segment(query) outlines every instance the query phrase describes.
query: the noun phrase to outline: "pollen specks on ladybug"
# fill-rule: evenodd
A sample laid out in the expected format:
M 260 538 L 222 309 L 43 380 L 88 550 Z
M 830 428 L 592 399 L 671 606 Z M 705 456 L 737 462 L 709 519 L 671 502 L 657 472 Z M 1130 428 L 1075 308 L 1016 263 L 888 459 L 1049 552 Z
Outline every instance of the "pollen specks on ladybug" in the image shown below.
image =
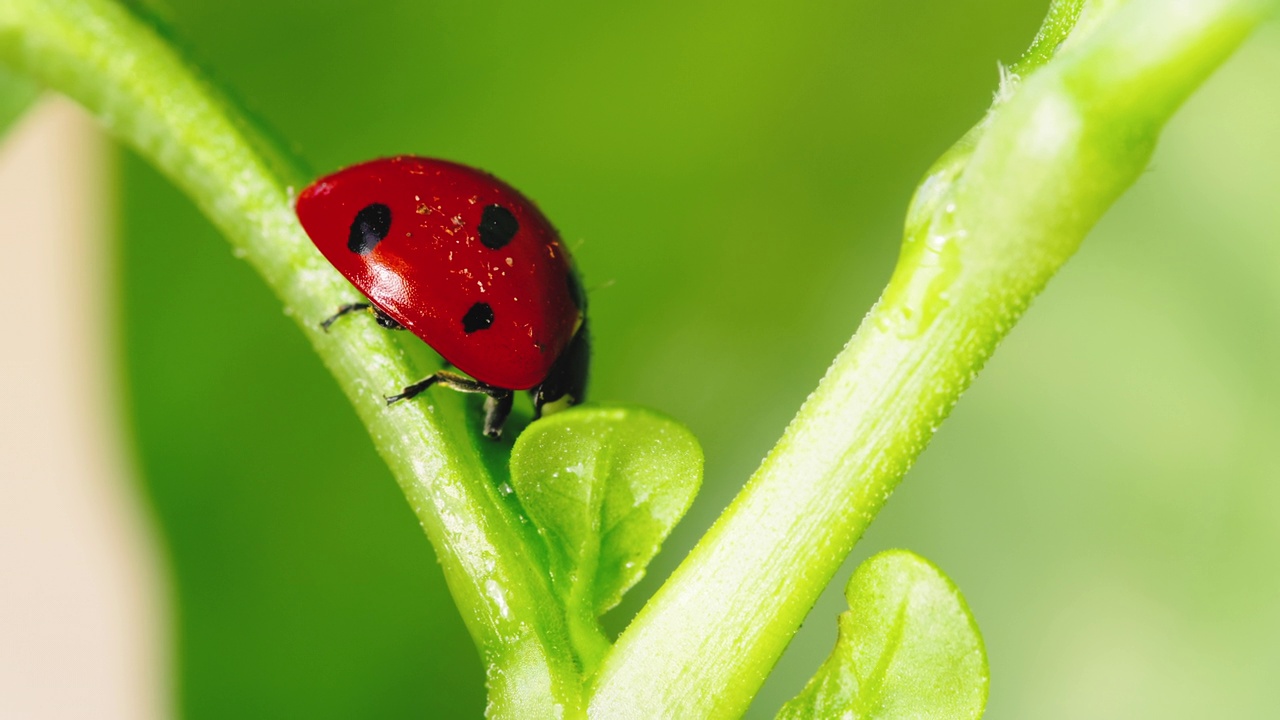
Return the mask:
M 367 254 L 388 235 L 391 226 L 392 216 L 389 207 L 380 203 L 374 203 L 366 206 L 358 212 L 350 227 L 348 242 L 348 250 L 362 255 Z
M 494 314 L 492 308 L 489 304 L 482 302 L 477 302 L 467 312 L 462 320 L 464 331 L 468 334 L 489 328 L 492 324 L 494 320 Z
M 478 230 L 482 244 L 491 249 L 500 249 L 510 243 L 519 229 L 519 223 L 511 211 L 501 205 L 491 204 L 484 208 Z
M 418 215 L 426 215 L 431 212 L 431 208 L 425 203 L 419 201 L 416 206 L 415 211 Z

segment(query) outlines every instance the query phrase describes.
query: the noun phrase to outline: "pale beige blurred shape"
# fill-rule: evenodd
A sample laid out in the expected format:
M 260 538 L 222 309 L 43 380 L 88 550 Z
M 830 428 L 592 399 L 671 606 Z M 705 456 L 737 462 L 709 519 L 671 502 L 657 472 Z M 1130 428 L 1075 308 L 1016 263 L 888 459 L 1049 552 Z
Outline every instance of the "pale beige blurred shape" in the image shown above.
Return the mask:
M 106 192 L 106 145 L 88 118 L 68 101 L 46 99 L 27 115 L 0 145 L 0 213 L 5 257 L 3 334 L 0 343 L 0 719 L 155 719 L 168 714 L 163 632 L 168 625 L 158 561 L 146 515 L 135 493 L 122 443 L 111 324 L 113 320 Z

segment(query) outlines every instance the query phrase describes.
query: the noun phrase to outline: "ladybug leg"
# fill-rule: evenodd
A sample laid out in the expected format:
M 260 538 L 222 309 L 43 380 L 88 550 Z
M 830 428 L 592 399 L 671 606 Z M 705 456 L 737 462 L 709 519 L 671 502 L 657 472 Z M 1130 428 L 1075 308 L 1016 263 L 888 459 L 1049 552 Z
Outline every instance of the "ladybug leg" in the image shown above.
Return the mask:
M 393 318 L 379 309 L 375 307 L 371 309 L 375 316 L 375 319 L 378 325 L 386 329 L 393 330 L 406 330 L 405 326 L 401 324 Z
M 387 405 L 393 404 L 401 400 L 411 399 L 434 385 L 439 384 L 464 393 L 484 394 L 494 398 L 511 391 L 483 383 L 448 372 L 442 371 L 429 376 L 418 382 L 406 387 L 398 394 L 386 397 Z
M 485 436 L 495 439 L 500 438 L 502 426 L 511 410 L 513 402 L 513 393 L 509 390 L 493 386 L 451 373 L 442 371 L 404 388 L 400 393 L 385 398 L 388 405 L 415 397 L 431 387 L 438 384 L 460 392 L 487 395 L 484 430 Z
M 358 302 L 341 305 L 334 314 L 323 321 L 320 326 L 326 333 L 332 324 L 339 318 L 354 312 L 362 311 L 371 308 L 370 304 L 366 302 Z
M 402 330 L 407 329 L 394 319 L 379 309 L 366 302 L 356 302 L 340 306 L 337 312 L 321 323 L 321 328 L 327 332 L 332 324 L 341 317 L 356 312 L 368 310 L 374 314 L 376 322 L 385 329 Z
M 495 440 L 501 438 L 502 428 L 513 407 L 514 393 L 504 390 L 502 395 L 491 395 L 486 399 L 485 406 L 484 434 L 488 437 Z

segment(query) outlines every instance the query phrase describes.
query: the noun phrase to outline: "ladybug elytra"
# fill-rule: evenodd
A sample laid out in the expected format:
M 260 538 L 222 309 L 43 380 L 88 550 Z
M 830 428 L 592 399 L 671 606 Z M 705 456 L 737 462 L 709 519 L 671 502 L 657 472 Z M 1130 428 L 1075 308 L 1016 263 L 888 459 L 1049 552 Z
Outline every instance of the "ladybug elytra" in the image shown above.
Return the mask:
M 527 197 L 484 171 L 448 161 L 401 155 L 357 164 L 315 181 L 297 198 L 296 211 L 303 228 L 326 259 L 369 300 L 345 305 L 321 324 L 326 329 L 340 316 L 368 309 L 383 328 L 409 330 L 439 353 L 449 364 L 471 377 L 442 370 L 386 398 L 388 404 L 411 398 L 435 384 L 487 396 L 484 433 L 497 439 L 513 404 L 514 391 L 529 390 L 536 418 L 553 406 L 583 401 L 589 358 L 585 297 L 570 257 L 553 226 Z

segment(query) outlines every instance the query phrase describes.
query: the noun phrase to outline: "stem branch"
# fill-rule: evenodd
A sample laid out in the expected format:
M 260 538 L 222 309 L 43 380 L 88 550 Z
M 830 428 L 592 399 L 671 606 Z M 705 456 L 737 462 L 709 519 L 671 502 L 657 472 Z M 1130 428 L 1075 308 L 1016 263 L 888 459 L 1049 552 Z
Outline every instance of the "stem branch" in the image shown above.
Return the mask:
M 244 117 L 155 32 L 111 0 L 0 0 L 0 61 L 77 100 L 118 137 L 134 147 L 184 190 L 278 294 L 354 405 L 434 545 L 451 590 L 488 669 L 491 713 L 520 717 L 545 717 L 580 706 L 580 688 L 561 610 L 530 548 L 532 537 L 508 501 L 501 498 L 468 429 L 476 426 L 461 399 L 450 393 L 388 408 L 381 394 L 424 376 L 431 369 L 414 366 L 394 339 L 370 323 L 348 322 L 329 335 L 319 331 L 318 322 L 355 293 L 315 250 L 295 219 L 291 199 L 305 177 L 291 160 L 261 139 Z
M 1068 0 L 1055 3 L 1031 53 L 1014 67 L 988 116 L 940 160 L 921 185 L 908 216 L 901 258 L 884 294 L 754 476 L 701 542 L 623 634 L 599 674 L 589 706 L 592 717 L 632 717 L 635 699 L 645 698 L 644 714 L 655 717 L 734 717 L 745 709 L 811 607 L 901 478 L 1009 328 L 1109 206 L 1145 168 L 1160 127 L 1198 84 L 1236 47 L 1274 4 L 1250 0 Z

